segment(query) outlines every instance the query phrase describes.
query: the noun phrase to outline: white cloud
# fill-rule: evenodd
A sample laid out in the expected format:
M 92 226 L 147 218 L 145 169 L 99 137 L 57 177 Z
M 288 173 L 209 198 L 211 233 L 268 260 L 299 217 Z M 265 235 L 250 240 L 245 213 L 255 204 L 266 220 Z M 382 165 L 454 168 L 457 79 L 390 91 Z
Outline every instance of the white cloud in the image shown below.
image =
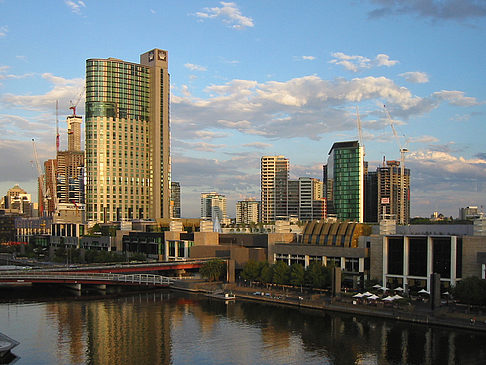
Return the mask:
M 86 4 L 82 1 L 81 0 L 75 1 L 69 0 L 65 0 L 65 4 L 70 8 L 72 12 L 76 14 L 81 15 L 81 9 L 86 7 Z
M 6 36 L 8 32 L 8 26 L 5 25 L 0 27 L 0 38 Z
M 435 143 L 439 141 L 439 139 L 433 136 L 430 136 L 426 135 L 424 136 L 412 137 L 407 139 L 407 142 L 414 143 Z
M 399 61 L 395 60 L 391 60 L 388 55 L 384 54 L 378 54 L 374 59 L 370 59 L 366 57 L 357 55 L 348 55 L 341 52 L 336 52 L 331 55 L 335 58 L 328 62 L 330 63 L 340 65 L 344 67 L 348 70 L 353 72 L 357 72 L 365 69 L 369 69 L 373 67 L 379 67 L 383 66 L 390 67 L 396 65 Z
M 207 68 L 203 66 L 198 65 L 189 63 L 186 63 L 184 66 L 188 69 L 192 71 L 207 71 Z
M 317 58 L 313 56 L 302 56 L 301 59 L 304 60 L 314 60 Z
M 473 97 L 468 97 L 464 96 L 464 92 L 460 91 L 455 91 L 444 90 L 437 92 L 433 92 L 432 96 L 440 100 L 444 100 L 453 105 L 466 107 L 479 105 L 483 103 L 477 101 L 477 99 Z
M 241 12 L 237 6 L 234 2 L 220 2 L 222 7 L 205 8 L 204 11 L 198 12 L 195 14 L 198 18 L 203 19 L 221 18 L 224 23 L 229 25 L 235 29 L 242 29 L 246 27 L 254 27 L 253 19 L 249 17 L 243 16 Z
M 427 74 L 423 72 L 405 72 L 398 75 L 401 76 L 407 81 L 413 83 L 425 83 L 429 82 L 429 78 Z
M 53 86 L 47 93 L 38 95 L 26 95 L 4 94 L 0 97 L 0 103 L 13 108 L 18 107 L 29 110 L 51 110 L 55 104 L 56 100 L 58 100 L 60 105 L 69 105 L 71 100 L 77 98 L 80 92 L 84 87 L 84 79 L 78 78 L 72 79 L 68 79 L 53 75 L 49 73 L 44 73 L 41 77 Z M 80 114 L 82 114 L 81 110 L 84 109 L 83 104 L 84 97 L 78 104 L 80 110 Z
M 155 14 L 156 14 L 156 11 L 154 9 L 150 9 L 150 13 Z

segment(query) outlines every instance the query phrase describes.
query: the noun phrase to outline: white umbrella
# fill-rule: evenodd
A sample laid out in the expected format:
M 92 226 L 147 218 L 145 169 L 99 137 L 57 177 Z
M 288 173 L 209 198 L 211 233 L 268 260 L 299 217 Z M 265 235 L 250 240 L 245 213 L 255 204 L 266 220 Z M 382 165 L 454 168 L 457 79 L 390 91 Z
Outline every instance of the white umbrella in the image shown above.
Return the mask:
M 380 284 L 376 284 L 372 287 L 376 289 L 377 289 L 381 288 L 381 285 Z
M 396 299 L 392 298 L 394 297 L 388 296 L 385 298 L 381 300 L 386 301 L 392 301 Z
M 362 298 L 363 296 L 363 294 L 362 293 L 358 293 L 352 297 L 357 298 Z
M 373 295 L 373 294 L 367 291 L 368 292 L 362 293 L 364 294 L 362 295 L 367 297 Z
M 430 294 L 427 290 L 423 289 L 422 289 L 417 293 L 422 294 Z
M 379 298 L 378 296 L 373 294 L 374 295 L 372 295 L 368 297 L 366 298 L 370 300 L 375 300 Z
M 442 293 L 444 295 L 449 295 L 449 293 L 447 290 L 446 292 Z
M 395 295 L 391 298 L 398 300 L 399 299 L 403 299 L 403 297 L 397 294 L 398 295 Z
M 382 290 L 385 291 L 390 290 L 386 287 L 384 286 L 379 288 Z
M 397 291 L 403 291 L 405 290 L 401 287 L 398 287 L 393 290 Z

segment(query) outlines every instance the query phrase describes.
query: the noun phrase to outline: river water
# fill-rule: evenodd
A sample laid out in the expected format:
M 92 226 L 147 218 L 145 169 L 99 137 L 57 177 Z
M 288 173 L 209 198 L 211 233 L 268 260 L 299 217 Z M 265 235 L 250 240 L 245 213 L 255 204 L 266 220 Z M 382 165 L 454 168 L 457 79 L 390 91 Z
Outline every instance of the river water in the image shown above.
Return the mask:
M 164 290 L 118 296 L 80 297 L 66 297 L 64 292 L 44 292 L 17 299 L 9 292 L 0 291 L 0 331 L 21 343 L 12 351 L 21 358 L 15 364 L 287 364 L 486 364 L 486 334 L 440 327 L 431 327 L 367 317 L 345 315 L 241 301 L 226 304 L 219 300 L 196 295 Z

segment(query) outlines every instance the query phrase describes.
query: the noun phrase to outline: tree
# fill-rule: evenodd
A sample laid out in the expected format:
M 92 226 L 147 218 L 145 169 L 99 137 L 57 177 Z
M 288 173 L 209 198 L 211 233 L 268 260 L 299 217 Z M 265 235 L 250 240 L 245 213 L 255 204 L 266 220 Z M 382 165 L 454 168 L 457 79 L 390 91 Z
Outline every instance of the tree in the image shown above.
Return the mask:
M 290 281 L 290 268 L 288 265 L 281 261 L 278 262 L 278 263 L 274 265 L 273 272 L 273 281 L 274 283 L 283 285 L 284 284 L 288 284 Z
M 464 303 L 474 305 L 486 305 L 486 280 L 475 277 L 469 277 L 457 282 L 456 286 L 452 289 L 452 293 L 454 297 Z
M 266 262 L 262 263 L 259 277 L 258 279 L 263 283 L 270 283 L 273 281 L 274 271 L 274 267 L 268 264 L 270 263 Z
M 302 286 L 304 283 L 305 271 L 303 265 L 295 263 L 291 265 L 290 272 L 290 283 L 295 286 Z
M 317 262 L 312 262 L 307 268 L 305 272 L 305 280 L 306 284 L 314 288 L 328 288 L 331 284 L 331 269 L 324 266 Z
M 215 259 L 207 262 L 201 267 L 200 272 L 202 276 L 206 278 L 211 282 L 217 280 L 221 280 L 221 279 L 224 275 L 226 271 L 226 266 L 224 261 Z
M 245 280 L 254 281 L 258 280 L 259 279 L 262 267 L 262 263 L 251 260 L 246 263 L 244 267 L 241 275 Z

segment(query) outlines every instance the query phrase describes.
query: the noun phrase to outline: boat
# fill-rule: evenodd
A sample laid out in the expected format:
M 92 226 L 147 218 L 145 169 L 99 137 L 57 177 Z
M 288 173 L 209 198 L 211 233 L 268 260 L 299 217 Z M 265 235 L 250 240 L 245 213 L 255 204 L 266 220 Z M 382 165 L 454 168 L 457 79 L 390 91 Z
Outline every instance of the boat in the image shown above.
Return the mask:
M 230 293 L 225 293 L 221 291 L 216 291 L 218 292 L 209 292 L 204 294 L 209 297 L 223 300 L 228 301 L 235 300 L 236 298 L 236 296 L 234 294 Z
M 20 343 L 16 341 L 7 336 L 2 333 L 0 333 L 0 360 L 1 360 L 9 356 L 11 353 L 10 351 Z

